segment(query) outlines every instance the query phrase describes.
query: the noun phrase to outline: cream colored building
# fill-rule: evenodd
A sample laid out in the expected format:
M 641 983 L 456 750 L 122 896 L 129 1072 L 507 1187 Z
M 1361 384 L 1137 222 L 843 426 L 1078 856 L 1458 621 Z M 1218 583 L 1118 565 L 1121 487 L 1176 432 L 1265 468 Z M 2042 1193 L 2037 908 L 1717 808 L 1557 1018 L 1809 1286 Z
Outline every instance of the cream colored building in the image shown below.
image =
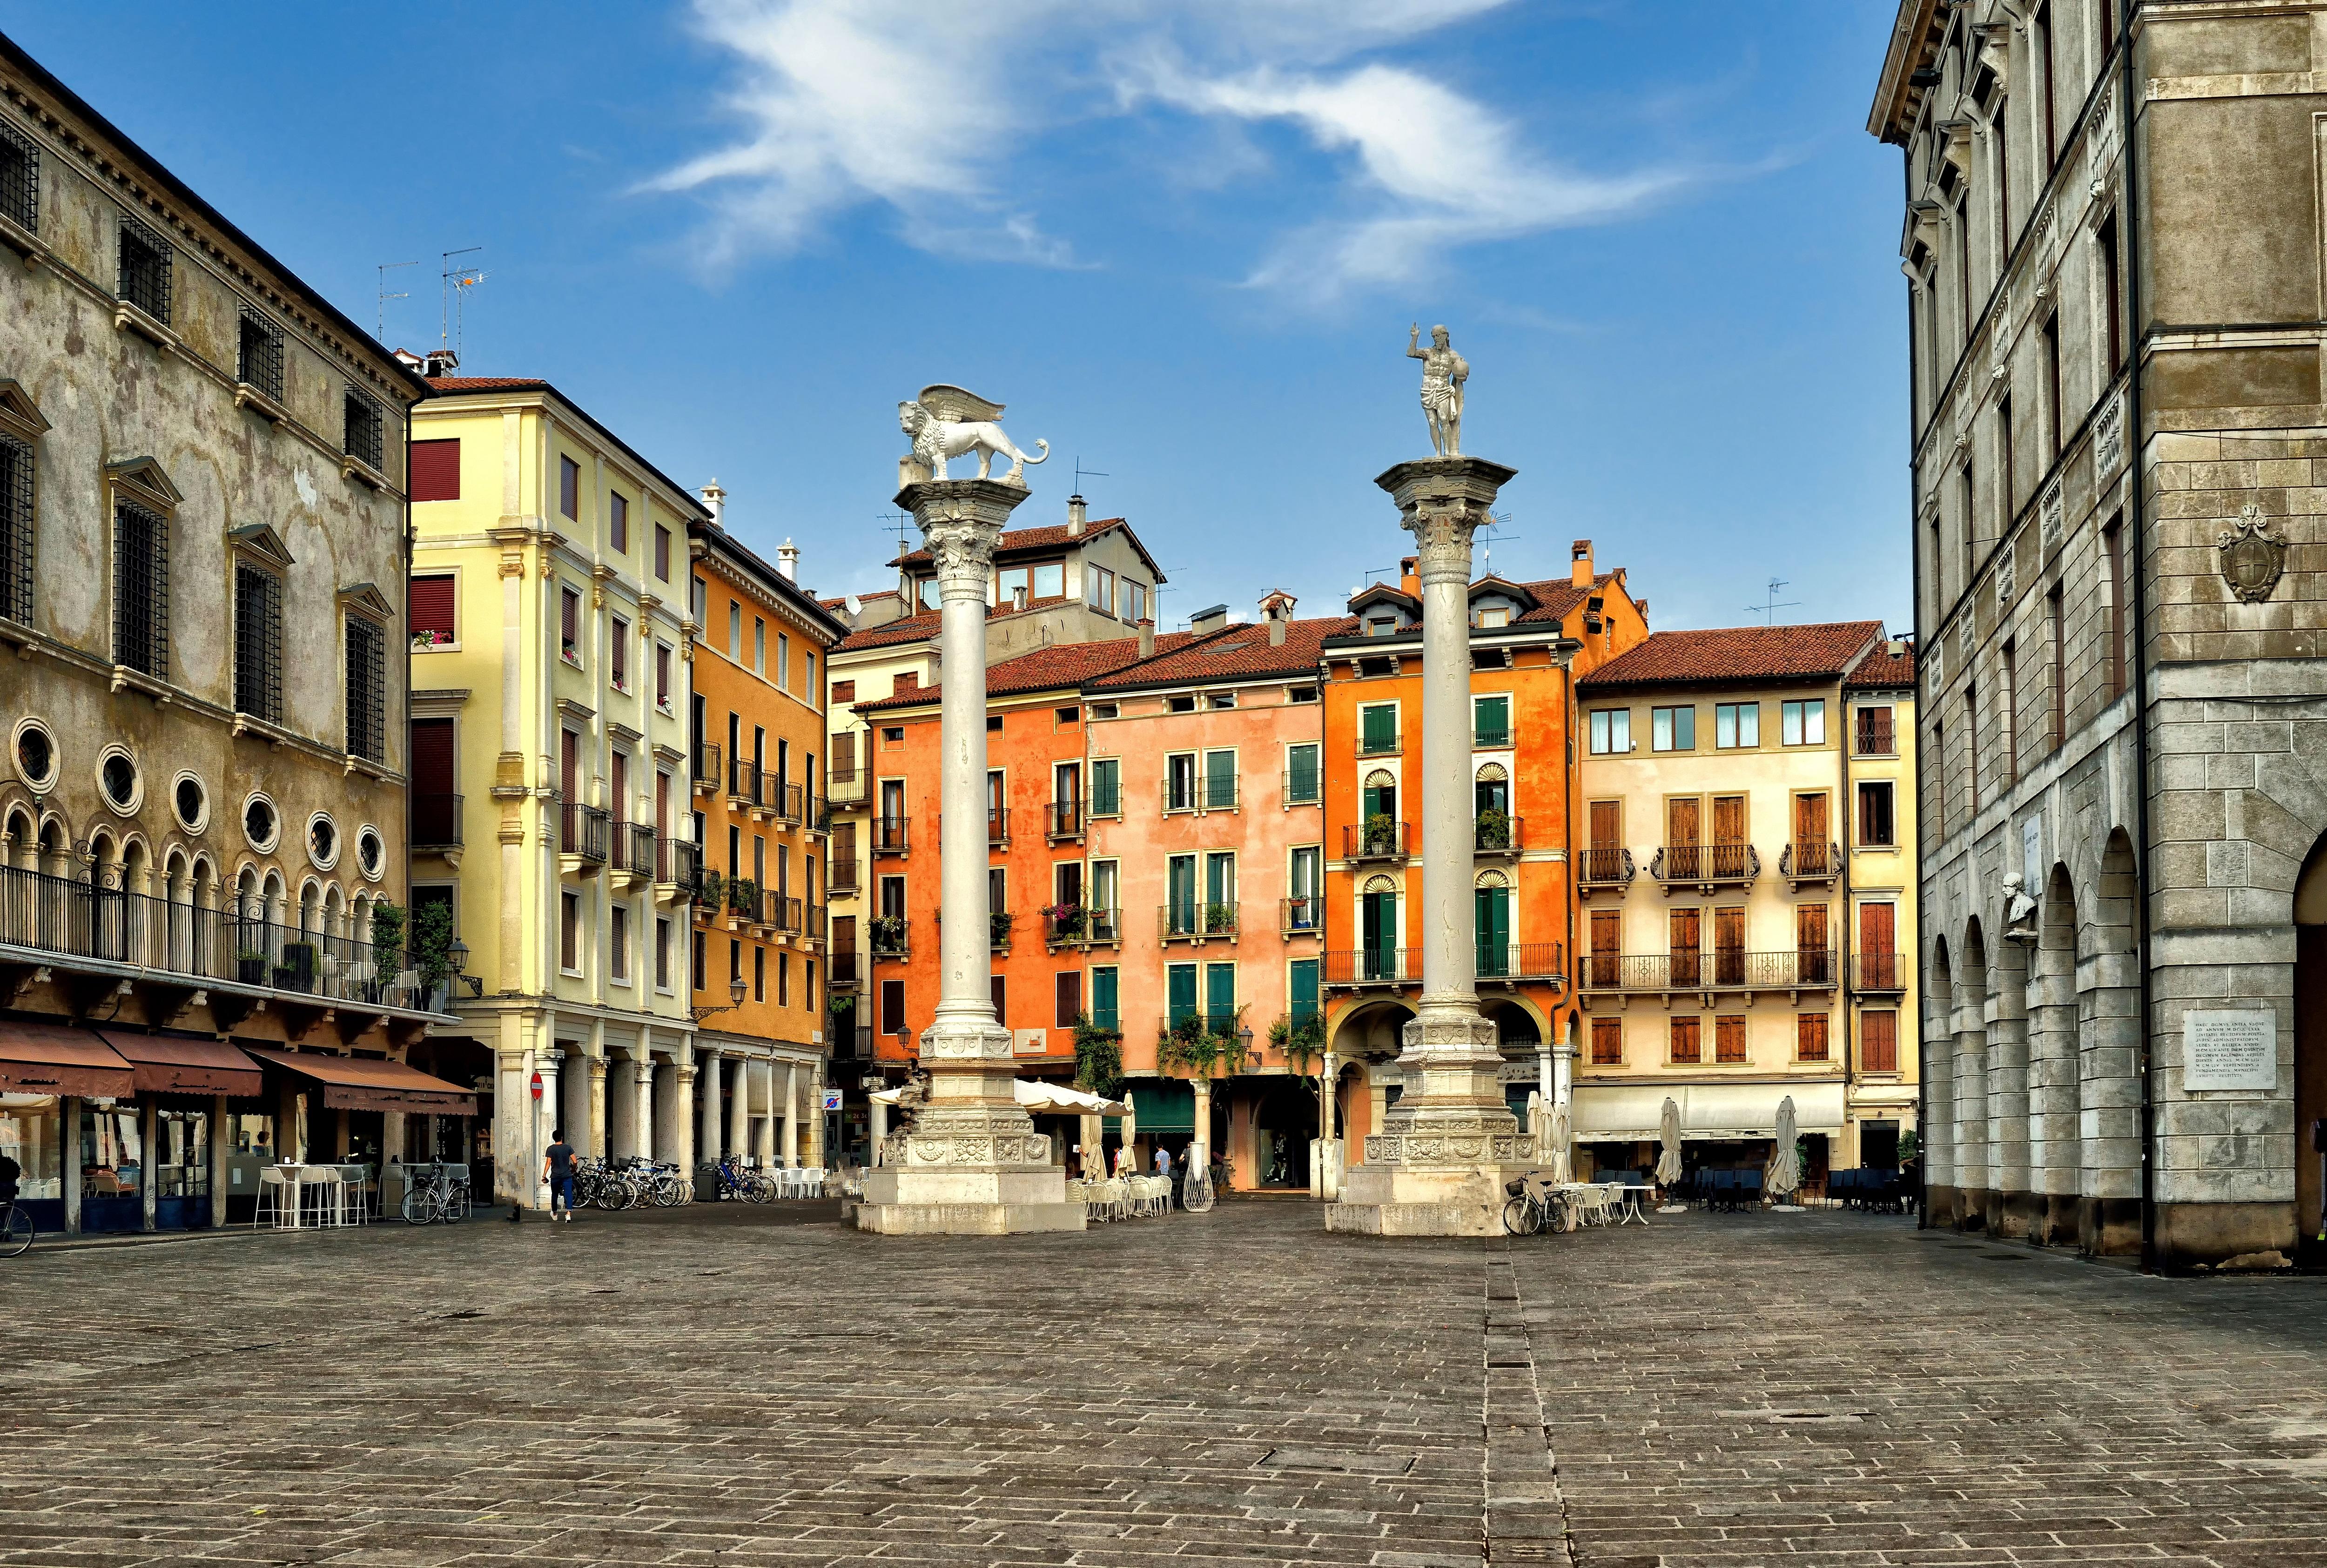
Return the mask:
M 1768 1155 L 1781 1099 L 1792 1097 L 1813 1184 L 1824 1171 L 1896 1162 L 1900 1135 L 1913 1127 L 1912 977 L 1893 957 L 1911 937 L 1912 842 L 1899 800 L 1912 778 L 1911 733 L 1894 685 L 1854 686 L 1862 668 L 1911 679 L 1912 656 L 1871 622 L 1658 633 L 1575 683 L 1581 738 L 1578 995 L 1583 1010 L 1574 1069 L 1574 1137 L 1608 1169 L 1637 1169 L 1654 1157 L 1664 1100 L 1677 1101 L 1689 1167 L 1759 1169 Z
M 691 668 L 688 528 L 707 518 L 700 502 L 552 387 L 539 379 L 436 378 L 414 428 L 412 727 L 416 759 L 413 878 L 416 903 L 449 899 L 470 954 L 467 993 L 453 1003 L 468 1029 L 465 1064 L 488 1088 L 496 1196 L 528 1205 L 544 1200 L 538 1154 L 558 1125 L 584 1154 L 646 1155 L 691 1170 L 696 1125 L 689 957 L 693 867 L 687 751 Z M 439 1041 L 437 1070 L 457 1077 L 463 1047 Z

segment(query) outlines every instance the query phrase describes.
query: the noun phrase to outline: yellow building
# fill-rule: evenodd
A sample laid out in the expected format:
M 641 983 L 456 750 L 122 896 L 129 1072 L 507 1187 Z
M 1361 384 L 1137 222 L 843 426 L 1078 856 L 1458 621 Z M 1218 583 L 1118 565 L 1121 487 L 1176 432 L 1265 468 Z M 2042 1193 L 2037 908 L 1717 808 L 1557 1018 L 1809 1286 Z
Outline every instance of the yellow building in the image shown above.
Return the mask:
M 706 519 L 702 505 L 544 380 L 436 377 L 413 423 L 412 891 L 416 921 L 432 903 L 447 903 L 469 956 L 466 985 L 453 1004 L 470 1034 L 436 1043 L 437 1071 L 479 1084 L 489 1131 L 470 1155 L 493 1161 L 497 1199 L 544 1203 L 539 1153 L 559 1125 L 584 1154 L 647 1155 L 692 1169 L 695 1109 L 688 953 L 691 826 L 685 817 L 691 645 L 687 612 L 688 527 Z
M 1790 1096 L 1806 1150 L 1805 1189 L 1818 1191 L 1827 1170 L 1892 1163 L 1914 1114 L 1913 1052 L 1900 1038 L 1913 1013 L 1909 890 L 1914 885 L 1911 792 L 1912 655 L 1871 621 L 1659 633 L 1576 683 L 1584 751 L 1579 772 L 1584 818 L 1578 995 L 1582 1009 L 1573 1096 L 1575 1138 L 1606 1170 L 1640 1170 L 1654 1160 L 1665 1099 L 1677 1102 L 1688 1168 L 1759 1170 L 1769 1154 L 1781 1100 Z

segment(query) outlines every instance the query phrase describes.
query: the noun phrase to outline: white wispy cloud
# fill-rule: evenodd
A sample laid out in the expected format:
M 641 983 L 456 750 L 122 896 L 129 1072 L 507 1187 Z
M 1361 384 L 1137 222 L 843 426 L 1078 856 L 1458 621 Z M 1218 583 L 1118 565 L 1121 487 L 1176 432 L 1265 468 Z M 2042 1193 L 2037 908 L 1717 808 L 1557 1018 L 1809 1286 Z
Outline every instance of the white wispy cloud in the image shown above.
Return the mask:
M 1226 134 L 1183 139 L 1171 182 L 1190 192 L 1265 182 L 1277 171 L 1251 146 L 1241 127 L 1287 126 L 1338 173 L 1328 203 L 1336 215 L 1279 233 L 1246 281 L 1319 299 L 1426 276 L 1461 247 L 1621 217 L 1668 193 L 1687 178 L 1672 169 L 1601 176 L 1565 169 L 1503 115 L 1415 66 L 1367 57 L 1497 7 L 1504 0 L 992 0 L 936 7 L 917 0 L 695 0 L 699 30 L 742 62 L 723 106 L 747 128 L 741 139 L 659 175 L 649 189 L 696 193 L 713 211 L 703 256 L 715 268 L 753 251 L 790 252 L 813 243 L 845 211 L 884 207 L 905 242 L 940 254 L 1056 266 L 1082 266 L 1071 236 L 1051 232 L 1017 176 L 1037 151 L 1057 152 L 1077 130 L 1110 118 L 1180 116 Z

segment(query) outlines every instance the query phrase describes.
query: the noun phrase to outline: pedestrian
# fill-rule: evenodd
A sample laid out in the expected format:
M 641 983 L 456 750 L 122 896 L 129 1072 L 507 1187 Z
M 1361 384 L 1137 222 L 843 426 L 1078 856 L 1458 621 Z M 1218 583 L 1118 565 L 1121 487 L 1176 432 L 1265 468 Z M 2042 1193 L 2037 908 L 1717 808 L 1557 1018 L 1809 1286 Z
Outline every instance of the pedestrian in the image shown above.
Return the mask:
M 1168 1147 L 1159 1143 L 1155 1150 L 1154 1158 L 1154 1172 L 1157 1176 L 1168 1178 L 1172 1174 L 1173 1156 Z
M 575 1152 L 565 1140 L 562 1129 L 553 1130 L 553 1143 L 545 1150 L 543 1175 L 550 1189 L 552 1219 L 570 1223 L 574 1203 Z

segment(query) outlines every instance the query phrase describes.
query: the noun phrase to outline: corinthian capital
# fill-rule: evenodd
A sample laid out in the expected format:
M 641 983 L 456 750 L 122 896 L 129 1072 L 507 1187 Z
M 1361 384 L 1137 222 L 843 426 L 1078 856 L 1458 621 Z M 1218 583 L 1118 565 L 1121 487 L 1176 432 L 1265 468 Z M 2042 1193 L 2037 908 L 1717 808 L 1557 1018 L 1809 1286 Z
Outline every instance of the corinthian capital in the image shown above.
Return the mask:
M 1401 526 L 1415 535 L 1418 559 L 1418 576 L 1423 583 L 1452 581 L 1467 586 L 1471 574 L 1473 534 L 1491 519 L 1485 505 L 1457 498 L 1425 498 L 1418 506 L 1403 513 Z
M 1002 530 L 1001 524 L 968 516 L 957 515 L 924 519 L 921 526 L 935 565 L 942 599 L 973 598 L 984 602 L 992 576 L 993 560 Z

